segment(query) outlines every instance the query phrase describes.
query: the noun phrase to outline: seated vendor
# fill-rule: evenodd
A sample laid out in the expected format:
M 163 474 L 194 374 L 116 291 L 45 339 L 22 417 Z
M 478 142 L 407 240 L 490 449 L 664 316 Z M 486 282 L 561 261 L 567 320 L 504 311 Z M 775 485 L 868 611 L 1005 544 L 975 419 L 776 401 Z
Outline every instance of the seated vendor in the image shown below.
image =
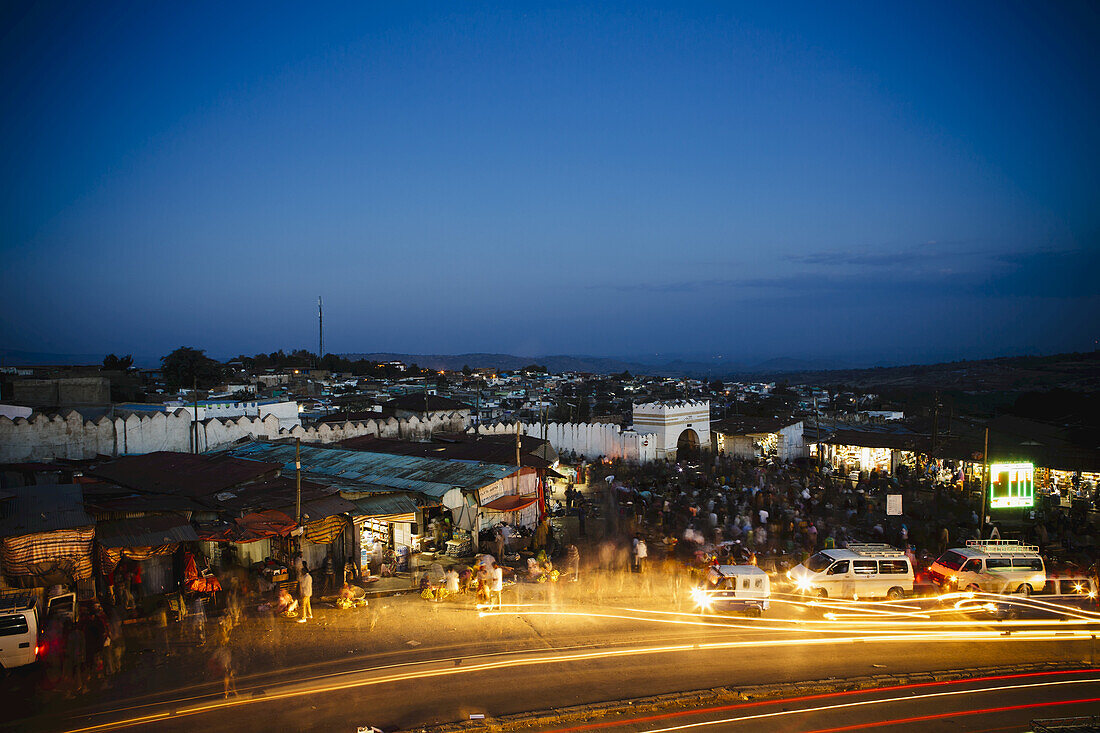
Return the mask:
M 274 609 L 276 614 L 288 617 L 292 617 L 297 613 L 299 604 L 297 600 L 292 597 L 287 588 L 284 587 L 279 590 L 278 600 Z

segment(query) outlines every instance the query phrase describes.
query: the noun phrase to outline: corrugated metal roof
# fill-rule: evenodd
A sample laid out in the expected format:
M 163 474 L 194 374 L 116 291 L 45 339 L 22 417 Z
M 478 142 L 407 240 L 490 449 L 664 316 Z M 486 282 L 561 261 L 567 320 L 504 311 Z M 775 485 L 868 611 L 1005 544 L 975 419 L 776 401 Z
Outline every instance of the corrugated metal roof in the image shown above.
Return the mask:
M 5 490 L 14 497 L 0 502 L 0 537 L 6 537 L 91 526 L 95 522 L 84 510 L 81 486 L 73 484 L 53 485 L 12 486 Z
M 152 493 L 164 493 L 195 497 L 210 495 L 240 484 L 257 480 L 278 470 L 281 466 L 275 463 L 263 463 L 220 455 L 200 455 L 163 451 L 141 455 L 129 456 L 89 469 L 87 473 L 126 487 Z
M 336 515 L 357 511 L 357 507 L 354 503 L 341 497 L 338 494 L 304 502 L 302 506 L 303 520 L 314 521 Z
M 301 460 L 303 469 L 313 475 L 330 476 L 353 482 L 362 482 L 373 487 L 385 487 L 392 491 L 416 492 L 439 499 L 449 490 L 456 487 L 466 490 L 476 490 L 508 476 L 514 469 L 498 465 L 460 461 L 353 451 L 301 445 Z M 295 445 L 253 442 L 229 449 L 228 454 L 239 458 L 282 463 L 288 472 L 294 470 Z
M 417 510 L 417 504 L 409 495 L 400 493 L 374 495 L 353 500 L 352 502 L 356 507 L 356 513 L 361 515 L 370 516 L 411 513 Z
M 154 547 L 191 541 L 197 541 L 199 538 L 191 524 L 185 519 L 177 515 L 153 515 L 144 517 L 101 522 L 96 525 L 96 540 L 101 546 L 109 548 L 130 547 Z

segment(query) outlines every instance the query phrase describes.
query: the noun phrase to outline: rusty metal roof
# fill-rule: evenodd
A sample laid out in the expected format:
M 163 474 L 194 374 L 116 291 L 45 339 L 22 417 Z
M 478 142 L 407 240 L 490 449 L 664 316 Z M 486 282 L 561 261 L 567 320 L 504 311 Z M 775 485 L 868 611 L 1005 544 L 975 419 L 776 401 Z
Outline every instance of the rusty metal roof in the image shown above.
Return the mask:
M 451 489 L 476 490 L 509 476 L 516 469 L 499 465 L 465 461 L 365 452 L 301 445 L 301 469 L 320 480 L 322 476 L 343 480 L 342 490 L 377 492 L 382 490 L 414 492 L 438 499 Z M 240 458 L 281 463 L 287 471 L 293 471 L 295 462 L 295 445 L 257 442 L 234 447 L 227 451 L 228 455 Z M 361 484 L 365 488 L 357 489 L 356 484 Z
M 81 485 L 64 484 L 60 485 L 9 486 L 5 491 L 13 496 L 0 502 L 0 537 L 9 537 L 94 525 L 94 520 L 84 510 Z
M 516 442 L 514 436 L 483 436 L 485 440 L 438 440 L 429 443 L 376 437 L 368 435 L 347 439 L 338 444 L 342 449 L 398 455 L 480 462 L 514 467 L 516 463 Z M 549 469 L 552 463 L 533 452 L 542 448 L 543 441 L 527 436 L 521 436 L 523 440 L 520 451 L 521 465 L 544 470 Z
M 96 540 L 101 546 L 109 548 L 130 547 L 155 547 L 199 540 L 198 536 L 190 523 L 180 515 L 166 514 L 101 522 L 96 525 Z
M 265 463 L 218 454 L 207 455 L 173 452 L 155 452 L 142 455 L 128 456 L 88 469 L 87 473 L 123 486 L 150 493 L 160 493 L 196 497 L 214 494 L 238 485 L 274 475 L 283 465 L 276 463 Z

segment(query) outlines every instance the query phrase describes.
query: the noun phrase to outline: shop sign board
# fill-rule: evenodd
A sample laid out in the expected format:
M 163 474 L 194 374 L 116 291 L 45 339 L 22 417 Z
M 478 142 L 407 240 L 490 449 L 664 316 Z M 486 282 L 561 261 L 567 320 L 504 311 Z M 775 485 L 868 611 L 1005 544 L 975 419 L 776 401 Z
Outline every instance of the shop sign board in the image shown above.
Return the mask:
M 1030 507 L 1034 505 L 1034 465 L 1030 463 L 1005 463 L 990 465 L 989 505 L 990 509 L 1007 508 Z
M 900 516 L 902 513 L 902 494 L 889 494 L 886 498 L 886 516 Z

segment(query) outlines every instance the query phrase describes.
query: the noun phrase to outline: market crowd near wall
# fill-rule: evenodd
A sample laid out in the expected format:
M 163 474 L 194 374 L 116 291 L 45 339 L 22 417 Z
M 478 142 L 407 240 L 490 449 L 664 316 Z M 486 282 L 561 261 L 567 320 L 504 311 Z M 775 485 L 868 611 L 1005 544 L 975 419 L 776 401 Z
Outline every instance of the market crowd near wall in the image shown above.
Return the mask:
M 56 414 L 36 413 L 27 418 L 0 416 L 0 462 L 11 463 L 57 459 L 76 460 L 164 451 L 190 452 L 196 449 L 194 423 L 188 410 L 182 408 L 170 413 L 128 414 L 86 420 L 75 410 Z M 381 419 L 281 429 L 275 416 L 198 420 L 198 452 L 217 449 L 242 439 L 255 438 L 273 439 L 299 438 L 305 443 L 331 444 L 350 438 L 370 435 L 409 440 L 428 439 L 433 433 L 462 431 L 467 428 L 467 417 L 459 412 L 423 418 L 418 417 Z M 550 423 L 521 425 L 523 434 L 547 438 L 558 453 L 570 451 L 590 459 L 602 456 L 640 462 L 656 460 L 657 445 L 651 436 L 607 424 Z M 515 433 L 515 424 L 499 423 L 478 428 L 482 434 L 496 435 Z

